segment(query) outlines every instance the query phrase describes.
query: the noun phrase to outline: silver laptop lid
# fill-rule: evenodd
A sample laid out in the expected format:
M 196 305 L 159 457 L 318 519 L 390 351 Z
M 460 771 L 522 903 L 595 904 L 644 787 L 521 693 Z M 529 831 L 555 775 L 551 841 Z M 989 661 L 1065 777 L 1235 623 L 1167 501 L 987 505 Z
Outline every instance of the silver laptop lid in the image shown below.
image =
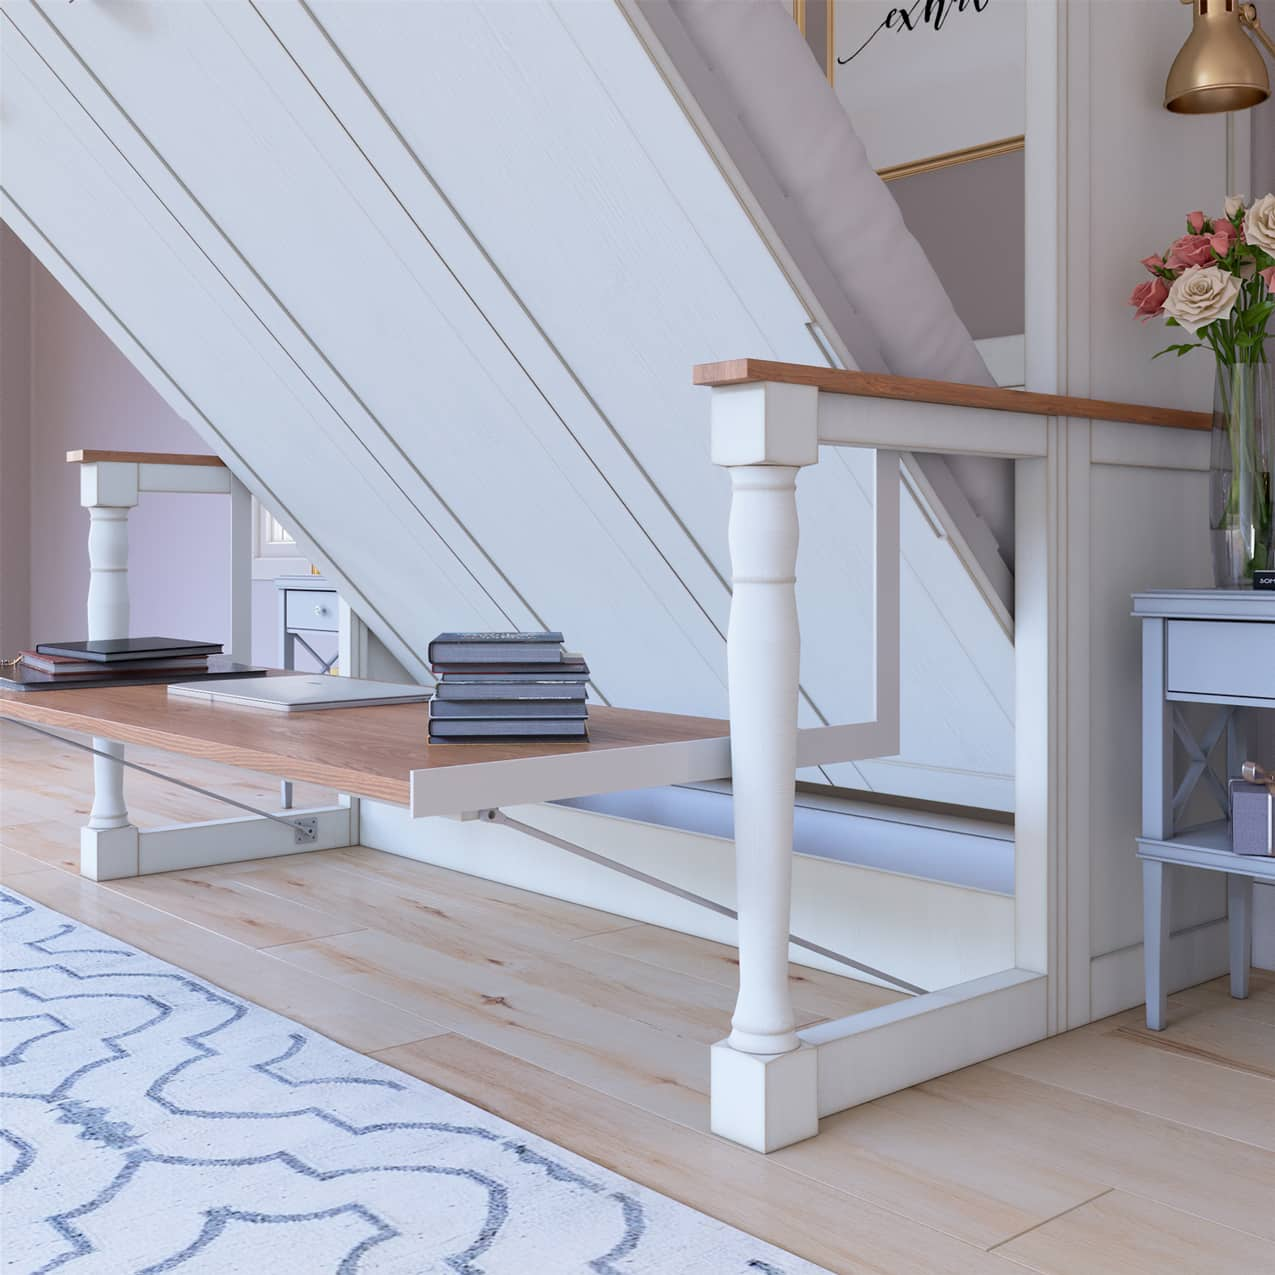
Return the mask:
M 168 689 L 169 696 L 287 711 L 424 702 L 431 698 L 432 692 L 427 687 L 319 674 L 298 674 L 285 676 L 195 681 L 171 684 Z

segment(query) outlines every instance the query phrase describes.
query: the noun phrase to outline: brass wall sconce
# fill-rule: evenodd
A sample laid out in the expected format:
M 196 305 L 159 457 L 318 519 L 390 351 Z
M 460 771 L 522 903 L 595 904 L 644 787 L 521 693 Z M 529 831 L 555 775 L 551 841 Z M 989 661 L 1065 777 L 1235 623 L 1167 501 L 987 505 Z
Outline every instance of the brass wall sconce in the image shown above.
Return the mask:
M 1275 43 L 1262 27 L 1255 5 L 1234 0 L 1180 0 L 1194 6 L 1192 31 L 1173 63 L 1167 77 L 1164 104 L 1169 111 L 1186 114 L 1202 114 L 1243 110 L 1259 105 L 1270 96 L 1270 78 L 1260 50 L 1249 36 L 1250 31 L 1275 59 Z

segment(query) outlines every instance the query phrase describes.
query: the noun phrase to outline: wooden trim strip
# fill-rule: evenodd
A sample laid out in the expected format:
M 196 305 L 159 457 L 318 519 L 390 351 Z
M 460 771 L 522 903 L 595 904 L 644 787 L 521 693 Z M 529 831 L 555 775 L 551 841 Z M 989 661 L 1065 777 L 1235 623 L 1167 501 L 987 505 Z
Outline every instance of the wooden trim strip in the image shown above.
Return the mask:
M 860 397 L 899 400 L 1049 416 L 1123 422 L 1202 431 L 1213 428 L 1210 413 L 930 380 L 753 359 L 738 359 L 695 366 L 692 381 L 697 386 L 719 387 L 756 382 L 774 382 L 812 386 L 822 391 Z
M 133 463 L 226 468 L 225 464 L 218 456 L 205 454 L 186 454 L 152 453 L 103 450 L 80 449 L 68 451 L 65 456 L 68 463 Z
M 973 146 L 891 166 L 877 170 L 877 175 L 887 183 L 968 163 L 1016 152 L 1025 149 L 1025 135 L 1017 135 L 980 144 Z

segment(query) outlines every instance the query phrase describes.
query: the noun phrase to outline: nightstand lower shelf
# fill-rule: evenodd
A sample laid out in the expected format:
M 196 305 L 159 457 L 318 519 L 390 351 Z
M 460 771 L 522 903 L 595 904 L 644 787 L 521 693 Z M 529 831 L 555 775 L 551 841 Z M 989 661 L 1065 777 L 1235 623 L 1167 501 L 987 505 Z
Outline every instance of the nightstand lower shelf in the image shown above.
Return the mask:
M 1275 857 L 1238 855 L 1231 850 L 1230 822 L 1221 820 L 1191 828 L 1167 840 L 1138 838 L 1138 858 L 1142 861 L 1147 1015 L 1148 1026 L 1159 1031 L 1165 1026 L 1168 990 L 1165 974 L 1173 877 L 1180 868 L 1222 872 L 1227 878 L 1230 989 L 1233 997 L 1243 999 L 1249 995 L 1249 969 L 1252 937 L 1253 883 L 1259 881 L 1275 883 Z

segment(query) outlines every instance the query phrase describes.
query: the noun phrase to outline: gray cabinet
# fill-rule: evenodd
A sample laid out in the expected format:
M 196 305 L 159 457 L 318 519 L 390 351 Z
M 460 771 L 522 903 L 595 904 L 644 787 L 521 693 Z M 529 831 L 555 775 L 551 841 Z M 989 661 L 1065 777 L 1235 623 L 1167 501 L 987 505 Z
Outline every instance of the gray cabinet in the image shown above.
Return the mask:
M 1175 884 L 1192 871 L 1222 872 L 1227 875 L 1232 996 L 1248 996 L 1253 881 L 1275 882 L 1275 858 L 1236 855 L 1231 850 L 1227 785 L 1213 769 L 1209 758 L 1225 737 L 1228 777 L 1236 777 L 1247 752 L 1245 709 L 1275 707 L 1275 594 L 1242 590 L 1162 590 L 1134 595 L 1134 615 L 1142 621 L 1142 827 L 1137 848 L 1143 871 L 1144 947 L 1148 1027 L 1164 1028 L 1168 1002 L 1165 969 L 1169 939 L 1169 901 Z M 1211 795 L 1221 817 L 1211 822 L 1182 827 L 1190 800 L 1201 785 Z M 1203 725 L 1182 711 L 1187 704 L 1214 705 Z M 1181 776 L 1175 766 L 1176 744 L 1180 744 L 1188 761 Z

